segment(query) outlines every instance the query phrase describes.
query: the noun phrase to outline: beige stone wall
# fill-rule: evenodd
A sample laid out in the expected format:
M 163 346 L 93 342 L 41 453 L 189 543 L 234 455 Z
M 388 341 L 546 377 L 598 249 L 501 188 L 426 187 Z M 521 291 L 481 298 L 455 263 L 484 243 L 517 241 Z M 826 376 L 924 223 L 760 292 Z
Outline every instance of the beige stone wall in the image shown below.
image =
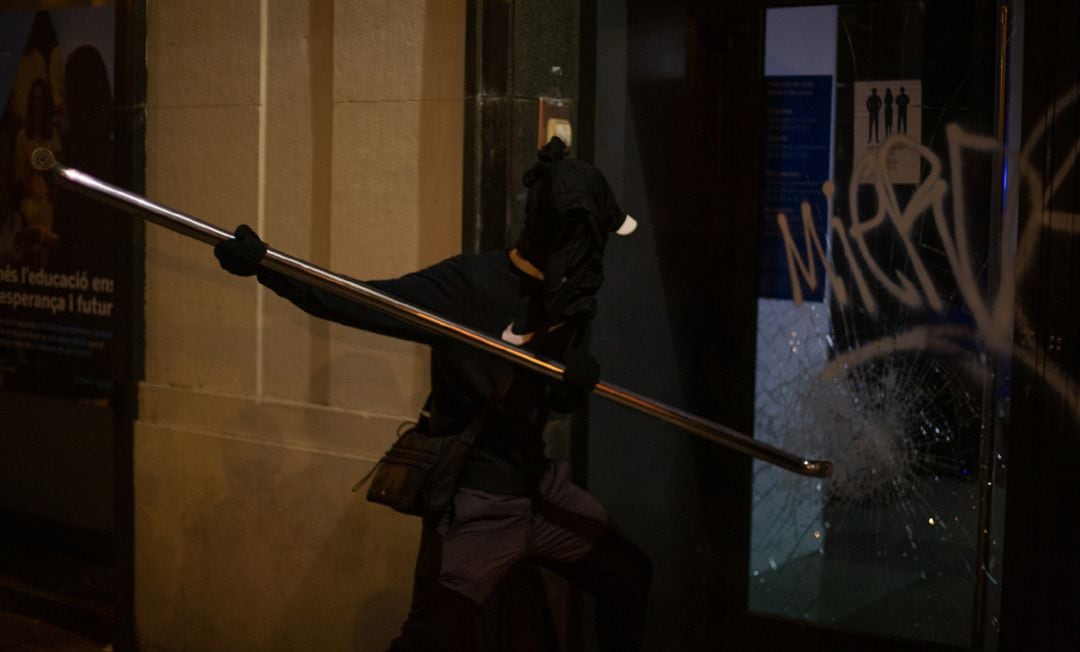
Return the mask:
M 426 350 L 312 319 L 248 280 L 221 272 L 208 247 L 155 227 L 147 228 L 146 366 L 135 445 L 137 635 L 144 649 L 183 650 L 295 649 L 300 650 L 383 650 L 405 615 L 419 525 L 348 491 L 388 445 L 399 423 L 413 416 L 426 390 Z M 456 252 L 460 242 L 465 0 L 156 0 L 148 3 L 147 194 L 155 200 L 227 228 L 246 222 L 256 227 L 272 247 L 359 278 L 393 277 Z

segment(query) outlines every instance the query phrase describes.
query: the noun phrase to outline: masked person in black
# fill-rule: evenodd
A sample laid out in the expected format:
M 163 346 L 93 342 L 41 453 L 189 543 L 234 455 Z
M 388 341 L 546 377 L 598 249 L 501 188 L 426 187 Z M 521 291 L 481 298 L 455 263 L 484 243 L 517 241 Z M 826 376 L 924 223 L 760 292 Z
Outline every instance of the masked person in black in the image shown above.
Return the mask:
M 556 137 L 539 152 L 539 160 L 523 178 L 528 191 L 524 229 L 513 249 L 456 256 L 400 278 L 367 283 L 382 292 L 473 329 L 565 363 L 564 382 L 551 381 L 487 353 L 392 318 L 258 265 L 267 249 L 251 229 L 241 225 L 234 238 L 214 247 L 222 268 L 239 275 L 257 275 L 259 282 L 313 315 L 357 328 L 431 345 L 431 392 L 424 415 L 434 433 L 459 432 L 468 426 L 499 386 L 501 395 L 476 438 L 448 510 L 424 521 L 410 613 L 390 650 L 454 650 L 481 605 L 504 574 L 517 562 L 527 558 L 560 574 L 597 597 L 598 639 L 603 650 L 638 650 L 652 571 L 648 557 L 615 529 L 598 500 L 571 482 L 568 464 L 545 457 L 542 434 L 551 410 L 573 411 L 597 382 L 599 368 L 583 347 L 584 332 L 596 309 L 596 293 L 603 279 L 602 258 L 608 235 L 630 233 L 636 223 L 619 208 L 605 178 L 595 167 L 566 156 L 564 143 Z

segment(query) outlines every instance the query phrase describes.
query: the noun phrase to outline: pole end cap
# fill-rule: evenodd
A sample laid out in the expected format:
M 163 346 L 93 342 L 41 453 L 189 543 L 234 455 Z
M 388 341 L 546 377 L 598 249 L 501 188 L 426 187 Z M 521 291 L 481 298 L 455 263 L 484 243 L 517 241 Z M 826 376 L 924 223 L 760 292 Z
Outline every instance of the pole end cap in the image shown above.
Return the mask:
M 804 473 L 809 476 L 825 478 L 830 478 L 833 471 L 833 465 L 831 461 L 825 460 L 812 461 L 804 460 L 803 465 Z
M 31 162 L 34 168 L 40 171 L 46 171 L 50 170 L 56 166 L 56 160 L 54 154 L 48 148 L 36 148 L 31 155 Z

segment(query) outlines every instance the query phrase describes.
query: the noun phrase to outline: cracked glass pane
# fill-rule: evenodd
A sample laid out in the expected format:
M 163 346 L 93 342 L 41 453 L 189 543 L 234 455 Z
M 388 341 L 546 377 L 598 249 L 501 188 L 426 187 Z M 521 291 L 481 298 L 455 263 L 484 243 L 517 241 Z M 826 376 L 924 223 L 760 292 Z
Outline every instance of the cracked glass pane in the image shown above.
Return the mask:
M 755 463 L 750 605 L 758 610 L 856 630 L 966 644 L 972 627 L 978 507 L 977 434 L 980 426 L 981 398 L 972 392 L 979 386 L 963 356 L 944 356 L 925 351 L 888 351 L 889 342 L 869 343 L 880 355 L 849 362 L 834 348 L 830 316 L 824 305 L 763 300 L 759 301 L 759 355 L 755 431 L 759 438 L 834 463 L 834 475 L 826 480 L 799 477 L 763 463 Z
M 988 216 L 1003 209 L 994 203 L 997 142 L 987 135 L 993 113 L 993 4 L 972 0 L 966 15 L 915 2 L 776 9 L 768 11 L 766 39 L 766 105 L 755 393 L 755 437 L 811 459 L 831 459 L 835 471 L 829 480 L 804 478 L 756 461 L 754 469 L 749 597 L 750 609 L 842 629 L 966 646 L 993 610 L 985 607 L 1001 540 L 989 541 L 992 509 L 1004 501 L 992 481 L 995 409 L 1007 377 L 1007 333 L 994 330 L 1012 319 L 986 307 L 984 298 L 997 290 L 1001 233 Z M 971 33 L 969 52 L 952 51 L 942 60 L 935 44 L 960 29 Z

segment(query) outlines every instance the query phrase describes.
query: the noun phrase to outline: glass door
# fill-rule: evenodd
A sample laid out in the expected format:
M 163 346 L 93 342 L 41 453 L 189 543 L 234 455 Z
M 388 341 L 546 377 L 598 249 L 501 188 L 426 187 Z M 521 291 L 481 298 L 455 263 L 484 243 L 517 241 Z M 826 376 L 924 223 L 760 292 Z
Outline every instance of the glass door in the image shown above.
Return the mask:
M 757 462 L 754 466 L 748 592 L 749 610 L 844 630 L 968 648 L 996 638 L 994 586 L 1002 547 L 994 510 L 1004 502 L 995 474 L 1007 382 L 1012 319 L 1010 295 L 1002 278 L 1002 250 L 1010 238 L 1005 201 L 999 35 L 1000 8 L 993 1 L 967 0 L 960 2 L 879 2 L 767 10 L 755 382 L 755 437 L 812 458 L 832 459 L 836 470 L 831 480 L 805 479 Z

